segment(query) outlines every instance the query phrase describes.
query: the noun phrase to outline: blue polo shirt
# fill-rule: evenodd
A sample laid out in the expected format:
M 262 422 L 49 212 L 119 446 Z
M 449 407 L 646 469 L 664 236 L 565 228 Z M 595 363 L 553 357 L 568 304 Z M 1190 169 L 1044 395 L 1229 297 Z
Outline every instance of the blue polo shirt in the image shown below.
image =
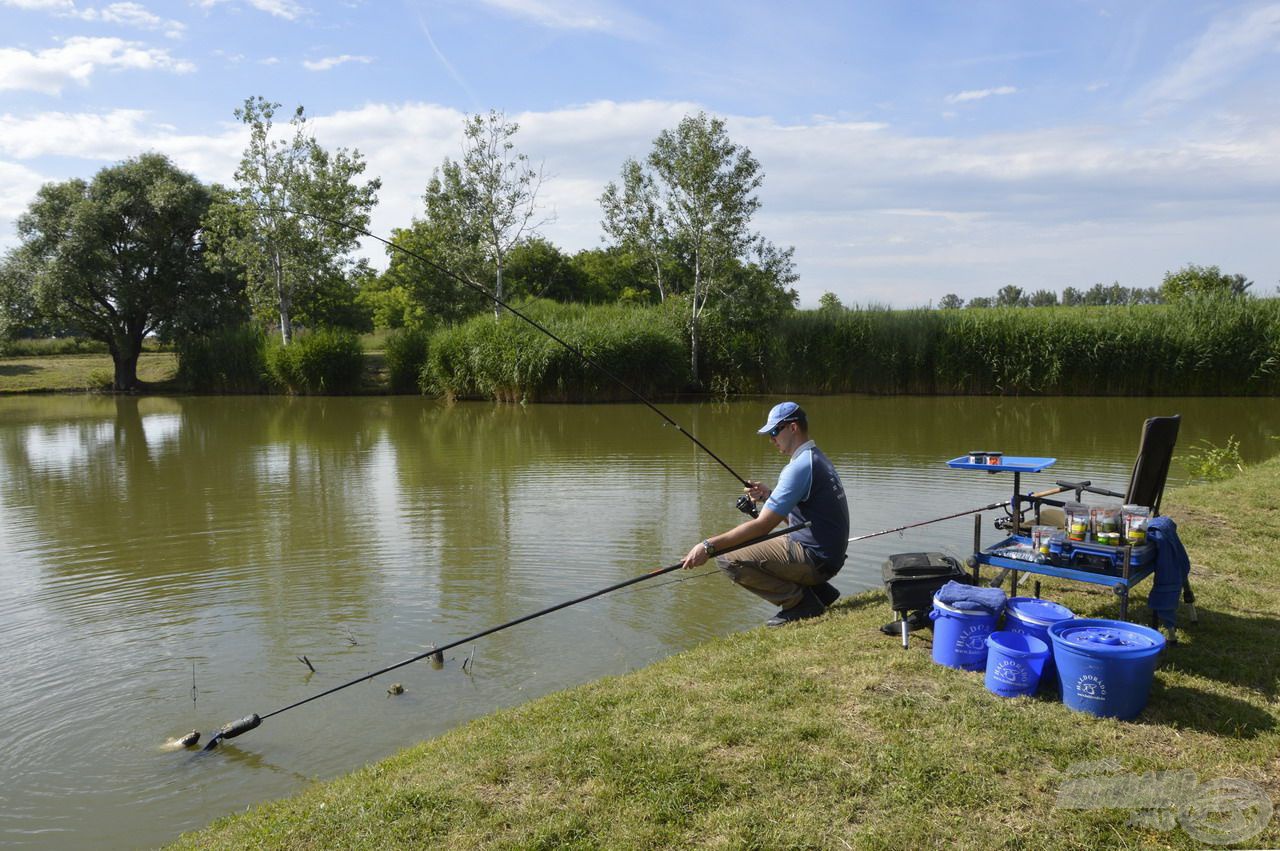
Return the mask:
M 846 558 L 850 525 L 847 501 L 842 483 L 832 464 L 811 439 L 793 451 L 791 460 L 781 472 L 777 485 L 765 503 L 765 507 L 787 518 L 789 526 L 808 521 L 811 526 L 791 534 L 790 538 L 811 554 L 820 568 L 832 575 L 842 567 Z

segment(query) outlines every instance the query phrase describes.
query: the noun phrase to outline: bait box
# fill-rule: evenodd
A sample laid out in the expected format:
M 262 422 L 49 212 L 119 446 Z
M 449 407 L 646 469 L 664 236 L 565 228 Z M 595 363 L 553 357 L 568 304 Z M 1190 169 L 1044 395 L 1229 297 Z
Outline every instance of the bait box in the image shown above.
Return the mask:
M 904 612 L 930 609 L 933 604 L 933 595 L 950 580 L 972 585 L 972 579 L 963 569 L 959 561 L 942 553 L 928 552 L 924 553 L 906 553 L 891 555 L 882 565 L 882 577 L 891 608 L 896 612 Z

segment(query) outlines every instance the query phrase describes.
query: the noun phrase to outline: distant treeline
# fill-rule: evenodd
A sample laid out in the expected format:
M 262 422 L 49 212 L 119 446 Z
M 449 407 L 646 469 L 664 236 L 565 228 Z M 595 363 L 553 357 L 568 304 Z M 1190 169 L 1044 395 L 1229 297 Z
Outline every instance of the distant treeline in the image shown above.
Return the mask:
M 1038 289 L 1030 293 L 1015 285 L 1006 285 L 992 297 L 978 296 L 965 300 L 952 292 L 944 296 L 937 305 L 942 309 L 1006 307 L 1101 306 L 1125 306 L 1172 303 L 1189 296 L 1222 295 L 1237 297 L 1246 296 L 1254 283 L 1241 274 L 1223 274 L 1219 267 L 1190 264 L 1177 271 L 1166 273 L 1160 287 L 1126 287 L 1116 282 L 1109 285 L 1098 283 L 1084 291 L 1068 285 L 1060 295 L 1052 290 Z

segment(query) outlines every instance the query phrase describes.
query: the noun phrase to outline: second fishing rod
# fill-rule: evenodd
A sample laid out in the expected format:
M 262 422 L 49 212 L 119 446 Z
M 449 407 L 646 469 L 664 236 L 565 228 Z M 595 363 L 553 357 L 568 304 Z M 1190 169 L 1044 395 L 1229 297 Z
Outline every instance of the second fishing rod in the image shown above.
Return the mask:
M 618 375 L 534 319 L 475 282 L 441 264 L 435 262 L 419 253 L 350 223 L 311 212 L 279 207 L 259 207 L 264 211 L 303 216 L 360 234 L 413 258 L 466 287 L 481 294 L 496 305 L 536 329 L 615 382 L 641 403 L 686 437 L 739 481 L 744 488 L 749 488 L 752 484 L 700 440 Z M 754 518 L 758 516 L 758 510 L 749 496 L 742 494 L 735 503 L 738 510 Z

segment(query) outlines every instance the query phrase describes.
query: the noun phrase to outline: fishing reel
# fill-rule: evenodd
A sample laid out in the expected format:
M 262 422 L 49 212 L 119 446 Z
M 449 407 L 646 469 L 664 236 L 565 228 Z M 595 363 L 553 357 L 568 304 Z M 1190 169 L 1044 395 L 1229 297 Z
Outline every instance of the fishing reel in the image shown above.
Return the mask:
M 759 513 L 755 503 L 747 494 L 743 494 L 738 499 L 736 503 L 737 509 L 743 513 L 748 515 L 753 519 L 758 518 Z

